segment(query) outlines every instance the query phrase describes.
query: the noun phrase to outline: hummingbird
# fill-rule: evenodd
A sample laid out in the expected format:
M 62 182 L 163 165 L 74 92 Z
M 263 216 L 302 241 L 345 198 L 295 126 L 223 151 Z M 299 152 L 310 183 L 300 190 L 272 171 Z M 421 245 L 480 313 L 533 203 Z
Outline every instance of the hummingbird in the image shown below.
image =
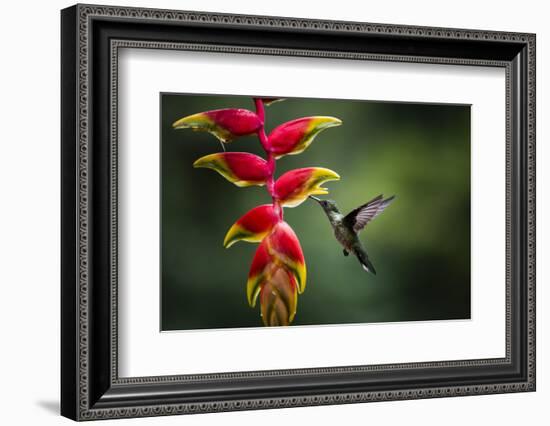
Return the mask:
M 384 199 L 382 193 L 371 200 L 353 210 L 345 216 L 340 211 L 334 200 L 323 200 L 313 196 L 309 197 L 319 203 L 327 216 L 332 227 L 336 238 L 343 247 L 343 253 L 345 257 L 351 253 L 356 256 L 364 270 L 376 275 L 376 271 L 372 263 L 369 259 L 366 250 L 359 239 L 358 234 L 371 221 L 376 217 L 394 200 L 395 196 Z

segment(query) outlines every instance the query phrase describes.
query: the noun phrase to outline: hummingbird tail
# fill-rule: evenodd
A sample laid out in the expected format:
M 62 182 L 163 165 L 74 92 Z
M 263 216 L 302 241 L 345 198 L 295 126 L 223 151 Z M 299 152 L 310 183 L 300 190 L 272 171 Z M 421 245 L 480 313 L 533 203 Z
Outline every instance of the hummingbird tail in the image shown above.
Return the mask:
M 376 275 L 376 271 L 372 263 L 369 259 L 366 253 L 361 251 L 357 251 L 356 255 L 364 270 L 373 274 L 374 275 Z

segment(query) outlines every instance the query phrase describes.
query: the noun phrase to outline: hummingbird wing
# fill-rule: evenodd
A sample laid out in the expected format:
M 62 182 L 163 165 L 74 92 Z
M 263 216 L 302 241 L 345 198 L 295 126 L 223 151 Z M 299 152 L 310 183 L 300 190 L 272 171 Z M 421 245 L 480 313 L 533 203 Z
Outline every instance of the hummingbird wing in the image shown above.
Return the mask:
M 395 196 L 384 199 L 382 193 L 376 197 L 355 209 L 345 216 L 343 220 L 345 225 L 357 232 L 361 231 L 368 223 L 376 217 L 394 200 Z

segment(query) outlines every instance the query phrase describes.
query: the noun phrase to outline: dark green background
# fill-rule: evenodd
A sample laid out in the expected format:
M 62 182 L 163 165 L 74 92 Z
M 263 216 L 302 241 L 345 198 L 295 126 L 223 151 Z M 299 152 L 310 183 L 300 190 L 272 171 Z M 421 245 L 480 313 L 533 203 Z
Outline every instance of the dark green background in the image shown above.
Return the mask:
M 306 291 L 298 299 L 297 315 L 292 325 L 459 319 L 470 318 L 470 106 L 305 99 L 288 99 L 266 108 L 266 128 L 268 132 L 280 123 L 303 116 L 328 115 L 340 118 L 344 125 L 323 131 L 303 154 L 284 157 L 277 162 L 277 176 L 289 169 L 312 166 L 328 167 L 340 174 L 341 180 L 324 184 L 345 213 L 380 193 L 397 196 L 396 201 L 364 230 L 361 237 L 379 274 L 374 276 L 363 271 L 355 258 L 344 256 L 319 205 L 310 200 L 293 209 L 285 209 L 285 218 L 299 237 L 306 260 L 308 277 Z M 270 201 L 265 187 L 238 188 L 210 169 L 193 169 L 192 163 L 201 156 L 220 151 L 220 144 L 213 135 L 186 130 L 173 130 L 171 125 L 176 119 L 201 111 L 230 107 L 255 108 L 250 97 L 161 94 L 162 194 L 161 292 L 162 330 L 262 326 L 258 305 L 254 310 L 247 305 L 245 288 L 249 267 L 257 245 L 241 242 L 225 250 L 222 245 L 225 234 L 234 221 L 251 208 Z M 230 151 L 246 151 L 265 156 L 256 137 L 244 137 L 225 146 Z

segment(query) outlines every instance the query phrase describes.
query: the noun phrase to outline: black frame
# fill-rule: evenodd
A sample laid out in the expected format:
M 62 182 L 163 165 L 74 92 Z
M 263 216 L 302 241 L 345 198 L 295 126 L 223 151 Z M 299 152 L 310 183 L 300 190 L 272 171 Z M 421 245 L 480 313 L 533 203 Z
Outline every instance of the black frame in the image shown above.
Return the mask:
M 528 34 L 235 15 L 81 5 L 62 10 L 62 77 L 62 183 L 61 414 L 75 420 L 144 416 L 404 399 L 510 392 L 535 391 L 535 35 Z M 124 47 L 207 50 L 274 55 L 333 57 L 354 60 L 377 60 L 495 66 L 505 68 L 507 77 L 507 260 L 507 349 L 505 358 L 440 362 L 216 374 L 205 375 L 119 378 L 117 364 L 116 203 L 117 199 L 116 126 L 117 49 Z

